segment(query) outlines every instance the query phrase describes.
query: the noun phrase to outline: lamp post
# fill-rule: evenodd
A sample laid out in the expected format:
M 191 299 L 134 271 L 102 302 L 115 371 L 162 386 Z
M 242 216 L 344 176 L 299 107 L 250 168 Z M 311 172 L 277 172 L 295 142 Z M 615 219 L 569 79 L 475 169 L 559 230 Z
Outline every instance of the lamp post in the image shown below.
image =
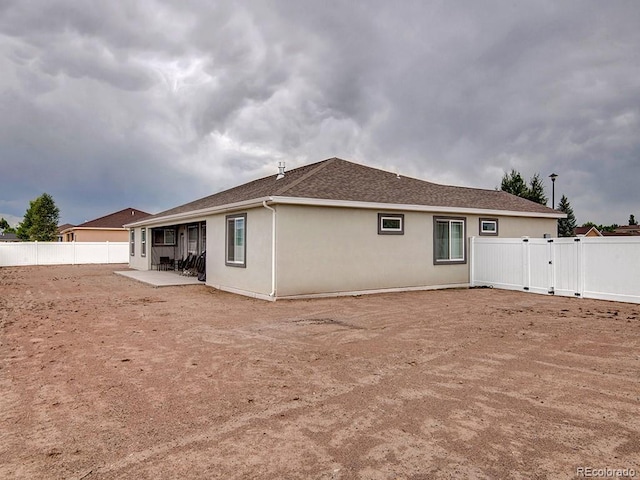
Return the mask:
M 557 174 L 553 173 L 548 177 L 552 179 L 552 208 L 555 209 L 555 181 L 558 176 Z

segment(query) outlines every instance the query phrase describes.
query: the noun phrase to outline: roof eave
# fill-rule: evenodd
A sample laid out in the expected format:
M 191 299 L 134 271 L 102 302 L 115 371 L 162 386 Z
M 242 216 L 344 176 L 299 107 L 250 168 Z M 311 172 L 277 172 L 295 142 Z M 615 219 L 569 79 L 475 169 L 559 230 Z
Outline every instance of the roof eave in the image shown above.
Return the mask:
M 375 209 L 432 212 L 436 213 L 492 215 L 513 216 L 536 218 L 562 219 L 568 216 L 562 212 L 553 213 L 489 209 L 461 207 L 450 207 L 431 205 L 399 204 L 386 203 L 322 199 L 295 197 L 274 196 L 269 198 L 272 203 L 334 207 Z
M 124 225 L 124 228 L 132 228 L 144 226 L 165 225 L 168 223 L 177 223 L 191 220 L 209 215 L 223 213 L 228 211 L 232 211 L 240 209 L 261 206 L 264 201 L 270 201 L 272 197 L 261 197 L 259 198 L 212 207 L 158 217 L 147 220 L 145 219 Z
M 163 225 L 191 220 L 209 215 L 222 213 L 245 208 L 261 206 L 264 201 L 274 204 L 283 204 L 332 207 L 413 211 L 452 214 L 489 215 L 515 216 L 519 217 L 560 219 L 568 217 L 563 213 L 553 213 L 490 209 L 457 207 L 450 207 L 430 205 L 401 204 L 323 199 L 299 197 L 267 196 L 254 199 L 176 214 L 125 224 L 123 228 L 132 228 L 146 226 Z
M 75 230 L 106 230 L 119 231 L 126 230 L 126 228 L 124 227 L 82 227 L 78 226 L 76 227 L 71 227 L 67 229 L 60 231 L 60 234 L 71 232 Z

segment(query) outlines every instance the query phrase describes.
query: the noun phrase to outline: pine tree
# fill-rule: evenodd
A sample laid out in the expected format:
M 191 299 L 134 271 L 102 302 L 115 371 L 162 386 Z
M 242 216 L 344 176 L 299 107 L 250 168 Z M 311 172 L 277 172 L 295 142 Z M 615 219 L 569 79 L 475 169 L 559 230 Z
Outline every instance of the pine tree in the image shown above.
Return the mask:
M 11 227 L 7 220 L 5 218 L 1 218 L 0 221 L 0 230 L 4 233 L 15 233 L 15 229 Z
M 520 172 L 512 169 L 510 173 L 505 173 L 502 179 L 500 190 L 507 192 L 543 205 L 547 205 L 548 199 L 544 192 L 544 183 L 538 172 L 530 180 L 529 185 L 526 184 Z
M 576 219 L 572 208 L 569 201 L 565 195 L 563 195 L 558 205 L 558 210 L 563 213 L 567 214 L 567 218 L 558 220 L 558 237 L 569 237 L 574 236 L 574 230 L 576 227 Z
M 637 220 L 636 222 L 635 217 L 632 213 L 629 218 L 628 225 L 638 225 Z
M 527 198 L 528 190 L 527 186 L 520 173 L 513 169 L 509 174 L 505 173 L 502 179 L 501 186 L 501 190 L 512 194 L 520 197 Z
M 44 193 L 34 200 L 30 201 L 30 207 L 26 212 L 23 220 L 18 227 L 16 233 L 19 238 L 26 241 L 51 241 L 55 240 L 57 233 L 57 227 L 59 219 L 59 210 L 50 194 Z
M 526 198 L 530 200 L 543 205 L 547 205 L 548 199 L 544 192 L 544 184 L 541 178 L 539 173 L 536 173 L 531 179 L 529 184 L 527 196 Z

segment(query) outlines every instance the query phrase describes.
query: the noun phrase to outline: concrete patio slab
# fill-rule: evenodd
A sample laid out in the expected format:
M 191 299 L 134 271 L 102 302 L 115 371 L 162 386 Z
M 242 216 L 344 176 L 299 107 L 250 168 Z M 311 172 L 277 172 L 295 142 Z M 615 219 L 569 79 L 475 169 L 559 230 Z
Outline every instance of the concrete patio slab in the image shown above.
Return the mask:
M 145 271 L 129 270 L 127 271 L 114 271 L 115 274 L 127 277 L 140 282 L 146 283 L 155 287 L 191 285 L 204 285 L 204 282 L 198 281 L 197 277 L 184 276 L 172 271 Z

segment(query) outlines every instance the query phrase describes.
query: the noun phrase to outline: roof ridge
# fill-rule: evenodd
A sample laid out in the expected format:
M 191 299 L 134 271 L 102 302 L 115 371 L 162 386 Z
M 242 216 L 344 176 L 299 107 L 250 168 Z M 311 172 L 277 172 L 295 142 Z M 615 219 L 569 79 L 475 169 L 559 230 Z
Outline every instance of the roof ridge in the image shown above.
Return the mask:
M 287 191 L 291 189 L 305 180 L 314 175 L 321 170 L 331 163 L 337 159 L 334 157 L 324 161 L 320 162 L 320 164 L 299 178 L 283 188 L 275 191 L 275 195 L 278 196 L 283 194 Z

